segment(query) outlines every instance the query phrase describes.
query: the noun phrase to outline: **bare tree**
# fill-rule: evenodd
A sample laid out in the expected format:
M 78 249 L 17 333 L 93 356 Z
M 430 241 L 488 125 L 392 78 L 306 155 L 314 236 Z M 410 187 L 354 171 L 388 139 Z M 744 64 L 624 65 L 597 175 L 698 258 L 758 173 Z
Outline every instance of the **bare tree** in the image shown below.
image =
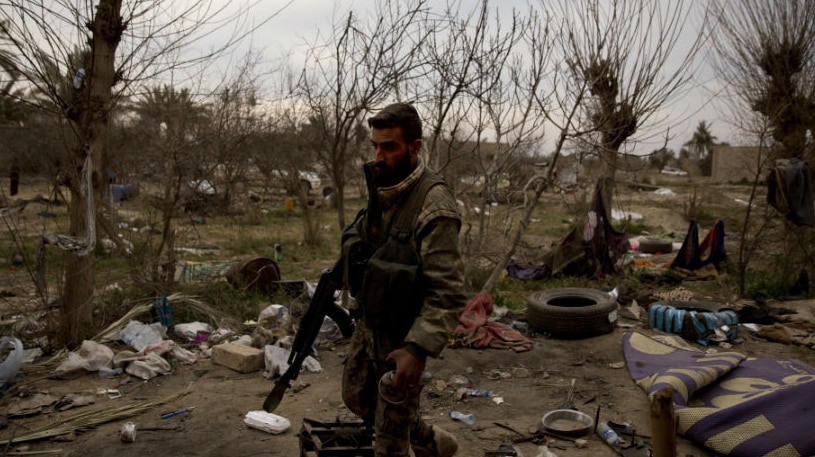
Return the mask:
M 717 20 L 715 30 L 713 65 L 722 81 L 723 91 L 734 116 L 743 119 L 750 119 L 750 112 L 758 113 L 768 120 L 772 138 L 785 149 L 782 156 L 804 158 L 815 131 L 815 86 L 811 83 L 815 77 L 815 3 L 805 0 L 775 0 L 771 1 L 749 0 L 715 0 L 713 4 Z
M 121 96 L 141 82 L 172 70 L 182 72 L 231 48 L 254 28 L 237 22 L 247 16 L 245 8 L 230 16 L 226 13 L 228 4 L 208 0 L 180 2 L 162 0 L 137 0 L 126 4 L 120 0 L 101 0 L 97 3 L 62 0 L 12 0 L 0 2 L 0 19 L 10 43 L 4 50 L 13 57 L 16 66 L 38 93 L 47 95 L 51 103 L 46 108 L 69 120 L 73 136 L 68 143 L 73 145 L 70 172 L 70 235 L 76 242 L 66 246 L 68 255 L 63 305 L 65 316 L 60 333 L 64 344 L 75 345 L 91 332 L 92 303 L 95 277 L 93 252 L 96 223 L 95 205 L 102 201 L 108 125 L 111 111 Z M 198 55 L 184 54 L 185 46 L 211 34 L 225 33 L 217 47 Z M 63 90 L 67 82 L 71 86 L 68 91 Z
M 366 22 L 350 11 L 336 26 L 325 44 L 314 44 L 308 51 L 307 62 L 294 95 L 311 109 L 310 122 L 319 135 L 318 157 L 330 175 L 335 192 L 335 205 L 338 212 L 338 222 L 341 227 L 345 226 L 344 194 L 347 172 L 353 164 L 349 159 L 360 146 L 358 132 L 365 115 L 379 108 L 386 100 L 401 98 L 393 90 L 399 87 L 398 81 L 410 74 L 415 65 L 421 38 L 417 25 L 425 21 L 424 0 L 406 2 L 378 2 L 375 16 Z
M 692 75 L 696 56 L 704 40 L 704 21 L 699 27 L 699 33 L 691 43 L 681 43 L 682 33 L 691 20 L 692 3 L 685 1 L 665 2 L 657 0 L 614 0 L 610 2 L 595 0 L 580 2 L 561 0 L 557 5 L 564 25 L 560 45 L 563 60 L 573 78 L 584 81 L 588 86 L 590 97 L 586 99 L 581 115 L 591 129 L 598 133 L 598 147 L 602 161 L 603 197 L 606 208 L 611 208 L 611 197 L 618 165 L 617 157 L 623 145 L 634 140 L 636 134 L 654 135 L 660 111 L 679 96 Z
M 203 147 L 209 137 L 207 110 L 204 104 L 197 101 L 189 89 L 178 89 L 168 86 L 150 88 L 136 101 L 133 109 L 137 119 L 133 128 L 142 139 L 140 153 L 143 158 L 156 165 L 151 171 L 159 178 L 162 193 L 157 200 L 162 235 L 159 244 L 152 250 L 145 249 L 145 273 L 156 293 L 168 293 L 165 289 L 173 284 L 176 258 L 173 218 L 181 205 L 182 197 L 186 198 L 187 209 L 194 210 L 203 203 L 196 198 L 206 198 L 206 191 L 200 187 L 207 185 L 198 173 L 201 162 Z
M 251 52 L 235 66 L 234 75 L 216 92 L 209 115 L 211 126 L 209 130 L 210 134 L 208 143 L 212 150 L 212 158 L 206 166 L 210 169 L 205 172 L 205 176 L 211 177 L 213 182 L 220 191 L 225 209 L 229 206 L 236 191 L 237 184 L 245 179 L 246 169 L 249 163 L 248 144 L 252 136 L 261 130 L 264 115 L 258 105 L 258 97 L 260 86 L 257 71 L 260 55 L 255 52 Z
M 815 156 L 812 138 L 815 132 L 815 87 L 812 83 L 815 73 L 815 4 L 805 0 L 771 1 L 737 0 L 729 1 L 716 0 L 713 4 L 717 20 L 715 30 L 713 66 L 722 82 L 723 97 L 733 120 L 741 130 L 758 142 L 762 161 L 756 164 L 753 186 L 758 186 L 776 159 L 788 158 L 812 160 Z M 748 264 L 758 264 L 751 256 L 762 243 L 750 242 L 759 239 L 779 240 L 783 261 L 773 265 L 781 283 L 795 277 L 800 269 L 813 269 L 815 256 L 812 252 L 812 230 L 786 221 L 779 223 L 778 213 L 770 210 L 765 214 L 747 211 L 742 226 L 742 245 L 739 249 L 738 267 L 740 291 L 744 295 Z M 774 222 L 780 232 L 768 237 L 766 233 Z M 758 228 L 752 228 L 752 218 L 756 220 Z M 766 274 L 765 279 L 776 275 Z

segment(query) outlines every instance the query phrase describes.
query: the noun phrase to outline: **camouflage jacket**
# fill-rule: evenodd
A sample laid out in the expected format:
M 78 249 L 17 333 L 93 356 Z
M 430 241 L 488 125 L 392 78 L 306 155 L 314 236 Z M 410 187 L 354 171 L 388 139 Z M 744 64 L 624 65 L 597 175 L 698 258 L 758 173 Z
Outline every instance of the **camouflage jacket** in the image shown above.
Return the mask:
M 461 221 L 453 196 L 446 184 L 431 186 L 424 199 L 412 230 L 413 241 L 418 248 L 419 262 L 418 277 L 414 284 L 407 284 L 408 288 L 421 285 L 423 290 L 418 291 L 419 311 L 409 328 L 403 342 L 407 350 L 420 357 L 430 356 L 437 357 L 445 347 L 466 303 L 464 293 L 463 264 L 459 248 L 458 237 Z M 390 227 L 399 212 L 404 210 L 411 192 L 423 177 L 426 169 L 424 161 L 420 159 L 418 166 L 404 181 L 392 187 L 377 189 L 382 212 L 382 227 Z M 366 215 L 363 211 L 355 223 L 343 233 L 343 254 L 347 254 L 347 248 L 352 242 L 365 237 Z

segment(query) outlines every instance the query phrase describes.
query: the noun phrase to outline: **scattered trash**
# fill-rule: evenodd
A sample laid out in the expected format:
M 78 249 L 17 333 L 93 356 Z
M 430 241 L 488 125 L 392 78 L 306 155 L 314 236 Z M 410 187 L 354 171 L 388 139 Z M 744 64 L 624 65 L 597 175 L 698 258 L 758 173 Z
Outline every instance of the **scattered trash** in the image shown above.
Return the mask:
M 70 409 L 74 407 L 85 406 L 95 403 L 95 399 L 91 396 L 87 395 L 75 394 L 67 394 L 54 404 L 54 409 L 57 411 L 64 411 Z
M 115 357 L 116 363 L 127 363 L 125 370 L 128 374 L 139 378 L 145 380 L 151 379 L 159 375 L 165 375 L 172 372 L 172 367 L 167 360 L 158 353 L 152 352 L 146 354 L 140 353 L 137 354 L 130 351 L 121 351 Z
M 289 309 L 283 305 L 277 304 L 271 304 L 260 312 L 257 320 L 258 324 L 267 328 L 285 327 L 289 324 L 290 318 Z
M 456 411 L 451 410 L 448 414 L 450 418 L 464 423 L 468 425 L 474 425 L 475 421 L 474 415 Z
M 11 350 L 2 362 L 0 362 L 0 388 L 4 385 L 15 378 L 22 363 L 24 351 L 22 342 L 18 338 L 5 337 L 0 338 L 0 358 L 5 351 L 7 347 L 11 347 Z
M 491 394 L 490 390 L 472 389 L 467 389 L 465 394 L 469 397 L 489 397 L 492 395 Z
M 114 358 L 114 354 L 112 350 L 106 346 L 91 340 L 84 340 L 77 351 L 68 354 L 68 358 L 55 368 L 53 375 L 58 378 L 70 376 L 80 370 L 93 371 L 97 371 L 103 368 L 110 368 Z
M 715 312 L 704 312 L 691 309 L 683 309 L 654 302 L 649 308 L 649 327 L 666 333 L 677 334 L 688 340 L 693 341 L 706 347 L 711 341 L 737 341 L 738 319 L 737 314 L 731 310 L 723 310 Z
M 621 439 L 614 430 L 610 428 L 607 422 L 598 422 L 595 430 L 597 435 L 604 441 L 608 444 L 613 446 L 621 444 Z
M 512 321 L 510 324 L 510 328 L 514 329 L 522 333 L 528 333 L 529 329 L 528 323 L 526 322 L 516 321 Z
M 625 362 L 611 362 L 613 363 L 609 363 L 608 366 L 613 369 L 621 369 L 625 367 Z
M 588 441 L 585 439 L 576 439 L 574 443 L 577 448 L 579 449 L 583 449 L 587 447 L 588 445 Z
M 492 401 L 497 405 L 503 404 L 505 402 L 503 397 L 497 396 L 493 397 L 492 396 Z
M 251 411 L 246 414 L 244 421 L 248 426 L 272 434 L 279 434 L 285 432 L 290 426 L 290 421 L 284 417 L 261 410 L 254 411 Z
M 122 374 L 124 370 L 120 367 L 116 368 L 101 367 L 98 371 L 98 376 L 101 378 L 109 378 L 118 376 Z
M 467 387 L 471 385 L 471 381 L 467 378 L 463 376 L 459 375 L 453 375 L 450 379 L 449 383 L 456 386 L 460 386 Z
M 179 415 L 190 412 L 196 407 L 188 407 L 186 408 L 182 408 L 175 411 L 170 412 L 161 414 L 161 419 L 166 419 Z
M 160 342 L 164 339 L 162 333 L 156 327 L 164 329 L 161 324 L 157 323 L 153 325 L 148 325 L 138 321 L 132 320 L 120 331 L 120 339 L 137 351 L 140 352 L 149 346 Z
M 279 376 L 289 368 L 288 358 L 291 351 L 276 344 L 274 345 L 266 345 L 264 348 L 264 363 L 265 365 L 264 378 L 271 379 Z M 303 363 L 301 371 L 303 372 L 318 373 L 324 371 L 318 360 L 311 356 L 307 356 Z
M 570 387 L 565 400 L 557 409 L 567 409 L 572 410 L 576 409 L 574 403 L 574 392 L 576 381 L 575 377 L 571 379 Z
M 591 431 L 595 422 L 591 417 L 584 413 L 573 409 L 556 409 L 546 413 L 542 418 L 541 425 L 543 430 L 555 433 L 561 436 L 574 437 L 579 437 L 585 435 Z
M 120 432 L 120 438 L 122 442 L 130 443 L 135 442 L 137 433 L 136 428 L 136 424 L 132 422 L 125 422 L 122 426 Z
M 108 389 L 105 391 L 109 399 L 113 400 L 116 399 L 120 398 L 122 395 L 120 390 L 118 389 Z
M 508 379 L 512 377 L 511 373 L 505 370 L 491 369 L 485 373 L 485 377 L 490 380 Z
M 59 398 L 53 395 L 45 393 L 37 393 L 30 397 L 18 400 L 10 404 L 7 410 L 8 417 L 24 417 L 39 414 L 50 408 L 58 402 Z

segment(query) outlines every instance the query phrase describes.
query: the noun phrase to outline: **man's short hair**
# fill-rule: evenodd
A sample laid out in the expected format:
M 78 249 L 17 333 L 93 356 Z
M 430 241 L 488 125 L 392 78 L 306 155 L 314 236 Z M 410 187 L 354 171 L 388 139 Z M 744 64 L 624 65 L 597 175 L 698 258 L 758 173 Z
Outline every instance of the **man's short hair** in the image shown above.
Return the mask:
M 387 106 L 368 119 L 368 127 L 382 129 L 380 128 L 401 127 L 402 129 L 404 138 L 406 142 L 411 142 L 418 139 L 422 139 L 422 123 L 417 111 L 411 104 L 405 103 L 395 103 Z

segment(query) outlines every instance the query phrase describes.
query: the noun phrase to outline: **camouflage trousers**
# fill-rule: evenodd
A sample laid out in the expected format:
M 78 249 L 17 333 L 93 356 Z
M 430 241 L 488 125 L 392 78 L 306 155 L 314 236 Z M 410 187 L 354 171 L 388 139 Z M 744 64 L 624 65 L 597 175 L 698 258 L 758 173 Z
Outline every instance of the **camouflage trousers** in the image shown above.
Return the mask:
M 356 328 L 351 340 L 344 369 L 342 389 L 343 400 L 347 407 L 368 424 L 372 424 L 375 432 L 374 450 L 377 457 L 407 457 L 411 445 L 430 447 L 433 440 L 433 429 L 422 420 L 419 411 L 419 403 L 422 385 L 406 391 L 397 391 L 389 385 L 388 377 L 382 377 L 392 369 L 386 364 L 385 357 L 394 348 L 385 338 L 377 336 L 361 322 Z

